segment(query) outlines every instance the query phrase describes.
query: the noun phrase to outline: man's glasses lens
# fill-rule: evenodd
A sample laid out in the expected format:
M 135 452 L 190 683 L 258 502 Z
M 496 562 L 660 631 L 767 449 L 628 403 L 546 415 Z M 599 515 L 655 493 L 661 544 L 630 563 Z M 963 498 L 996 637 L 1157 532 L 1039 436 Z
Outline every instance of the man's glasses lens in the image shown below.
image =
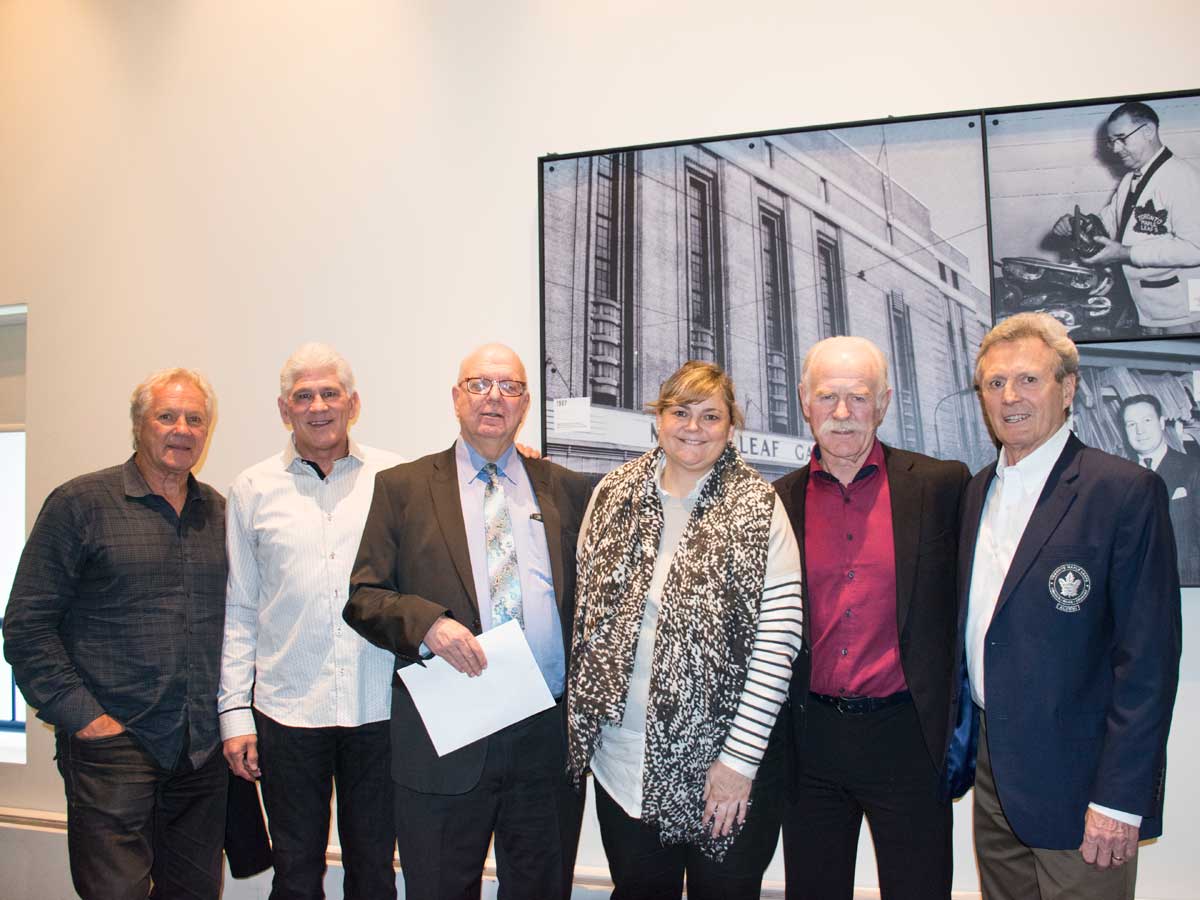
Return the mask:
M 1109 148 L 1113 148 L 1119 143 L 1126 144 L 1129 138 L 1145 127 L 1146 122 L 1127 133 L 1114 136 L 1110 138 L 1105 138 L 1105 142 Z
M 494 381 L 491 379 L 479 377 L 466 379 L 463 384 L 468 392 L 483 395 L 488 394 L 494 384 L 498 386 L 500 392 L 503 396 L 513 398 L 523 396 L 526 386 L 523 382 L 511 380 Z

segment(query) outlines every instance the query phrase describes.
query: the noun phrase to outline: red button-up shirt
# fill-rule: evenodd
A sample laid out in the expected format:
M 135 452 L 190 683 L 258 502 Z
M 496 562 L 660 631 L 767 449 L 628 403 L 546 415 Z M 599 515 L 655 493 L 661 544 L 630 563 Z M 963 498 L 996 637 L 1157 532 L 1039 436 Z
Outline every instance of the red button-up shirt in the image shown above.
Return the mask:
M 865 462 L 848 487 L 820 467 L 819 450 L 814 450 L 806 492 L 805 513 L 805 556 L 812 659 L 811 691 L 825 695 L 883 697 L 907 689 L 900 661 L 897 625 L 895 556 L 890 496 L 882 446 L 877 439 Z

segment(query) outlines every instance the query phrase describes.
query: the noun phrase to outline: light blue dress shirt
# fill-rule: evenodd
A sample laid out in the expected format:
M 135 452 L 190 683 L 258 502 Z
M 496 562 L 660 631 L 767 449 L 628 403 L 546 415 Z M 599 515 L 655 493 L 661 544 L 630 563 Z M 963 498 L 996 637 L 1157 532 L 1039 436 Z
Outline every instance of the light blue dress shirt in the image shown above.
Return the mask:
M 562 696 L 565 680 L 565 656 L 560 617 L 556 601 L 545 528 L 529 478 L 513 446 L 496 461 L 511 518 L 521 586 L 525 636 L 550 691 L 555 698 Z M 489 462 L 460 436 L 455 448 L 461 505 L 482 629 L 486 631 L 493 626 L 483 511 L 484 494 L 488 479 L 480 470 Z

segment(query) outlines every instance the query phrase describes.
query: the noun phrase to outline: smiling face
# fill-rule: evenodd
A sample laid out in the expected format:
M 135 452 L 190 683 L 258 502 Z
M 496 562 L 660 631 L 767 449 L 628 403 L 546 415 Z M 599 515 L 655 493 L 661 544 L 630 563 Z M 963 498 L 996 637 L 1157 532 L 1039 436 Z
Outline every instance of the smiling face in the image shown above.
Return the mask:
M 340 382 L 335 368 L 303 371 L 296 379 L 288 395 L 277 399 L 282 422 L 292 428 L 296 452 L 303 458 L 320 463 L 333 461 L 348 454 L 348 428 L 359 412 L 359 398 L 358 393 L 348 394 Z
M 209 429 L 209 421 L 204 393 L 189 379 L 169 382 L 154 389 L 139 428 L 136 453 L 140 467 L 159 479 L 187 474 L 196 464 L 203 452 Z
M 495 461 L 507 451 L 522 423 L 531 401 L 527 390 L 520 397 L 507 397 L 503 395 L 497 382 L 506 381 L 526 382 L 525 369 L 519 357 L 510 349 L 502 345 L 487 345 L 477 350 L 465 359 L 460 367 L 457 384 L 452 387 L 452 397 L 462 436 L 474 449 L 490 461 Z M 492 383 L 486 394 L 475 394 L 467 391 L 463 384 L 466 379 L 489 379 Z
M 1165 442 L 1165 420 L 1155 410 L 1151 403 L 1131 403 L 1124 411 L 1123 422 L 1128 441 L 1132 449 L 1140 456 L 1152 455 Z
M 883 389 L 883 373 L 879 372 L 878 358 L 864 347 L 847 344 L 824 352 L 812 361 L 800 392 L 802 409 L 821 450 L 821 466 L 843 482 L 848 482 L 858 472 L 874 444 L 876 432 L 886 413 L 891 395 L 891 389 Z
M 1052 348 L 1038 337 L 1025 337 L 1015 340 L 998 342 L 990 347 L 980 363 L 980 390 L 985 411 L 994 434 L 1004 446 L 1007 464 L 1015 464 L 1046 442 L 1065 422 L 1075 391 L 1077 379 L 1073 374 L 1064 375 L 1062 382 L 1055 379 L 1059 358 Z
M 729 442 L 733 429 L 731 412 L 720 390 L 696 402 L 670 405 L 657 412 L 658 442 L 665 452 L 669 479 L 694 482 L 714 465 Z

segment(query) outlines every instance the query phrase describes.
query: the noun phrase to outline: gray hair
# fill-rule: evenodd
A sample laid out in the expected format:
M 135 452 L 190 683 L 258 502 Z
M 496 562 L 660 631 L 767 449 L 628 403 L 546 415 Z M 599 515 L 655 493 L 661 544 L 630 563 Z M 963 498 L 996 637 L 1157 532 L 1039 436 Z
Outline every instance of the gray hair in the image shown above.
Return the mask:
M 995 325 L 984 337 L 977 355 L 974 377 L 974 386 L 979 389 L 982 376 L 982 361 L 989 350 L 997 343 L 1018 340 L 1031 337 L 1040 339 L 1059 357 L 1054 376 L 1059 383 L 1068 375 L 1076 375 L 1079 370 L 1079 354 L 1065 327 L 1059 320 L 1044 312 L 1028 312 L 1017 314 Z
M 888 363 L 885 354 L 876 344 L 866 338 L 854 336 L 832 336 L 819 341 L 810 348 L 803 360 L 800 378 L 800 387 L 807 389 L 810 370 L 823 353 L 840 349 L 846 350 L 855 349 L 867 351 L 874 359 L 879 376 L 879 387 L 877 396 L 882 396 L 889 388 Z
M 302 373 L 318 370 L 333 369 L 340 384 L 348 395 L 355 393 L 355 379 L 352 369 L 344 357 L 328 344 L 317 342 L 308 342 L 298 347 L 286 361 L 280 373 L 280 397 L 287 399 Z
M 211 424 L 215 402 L 215 394 L 208 380 L 197 370 L 177 367 L 158 370 L 151 374 L 135 387 L 131 395 L 130 408 L 132 427 L 132 440 L 134 451 L 138 449 L 139 432 L 143 420 L 151 403 L 154 391 L 169 384 L 179 382 L 190 382 L 204 395 L 206 420 Z

